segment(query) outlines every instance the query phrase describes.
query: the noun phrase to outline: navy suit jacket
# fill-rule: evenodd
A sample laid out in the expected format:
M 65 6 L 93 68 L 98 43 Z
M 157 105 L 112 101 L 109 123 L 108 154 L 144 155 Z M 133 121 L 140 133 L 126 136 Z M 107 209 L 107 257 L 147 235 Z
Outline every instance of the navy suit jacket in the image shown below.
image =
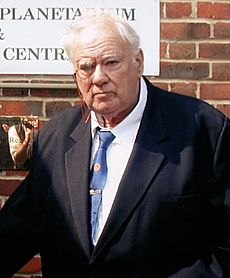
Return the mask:
M 37 253 L 41 254 L 43 277 L 53 278 L 58 277 L 150 277 L 163 278 L 230 277 L 230 122 L 224 115 L 206 103 L 189 97 L 163 91 L 153 86 L 146 80 L 148 91 L 147 103 L 131 156 L 123 176 L 108 219 L 97 245 L 93 249 L 90 240 L 89 170 L 91 149 L 91 137 L 90 124 L 82 123 L 80 109 L 76 107 L 61 112 L 47 123 L 40 131 L 35 142 L 32 167 L 30 173 L 10 198 L 0 213 L 0 278 L 8 278 Z

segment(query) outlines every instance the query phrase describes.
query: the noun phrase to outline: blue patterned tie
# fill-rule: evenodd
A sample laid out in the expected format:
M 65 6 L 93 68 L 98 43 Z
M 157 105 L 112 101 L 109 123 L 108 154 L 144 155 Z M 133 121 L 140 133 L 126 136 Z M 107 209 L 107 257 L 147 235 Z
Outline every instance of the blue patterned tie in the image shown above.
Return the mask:
M 100 208 L 102 197 L 102 191 L 105 185 L 107 177 L 107 173 L 106 152 L 108 147 L 114 139 L 116 137 L 109 131 L 100 131 L 98 132 L 99 136 L 99 147 L 95 155 L 92 170 L 90 186 L 91 206 L 91 238 L 93 242 L 93 240 L 95 236 L 95 233 L 98 222 L 98 213 Z

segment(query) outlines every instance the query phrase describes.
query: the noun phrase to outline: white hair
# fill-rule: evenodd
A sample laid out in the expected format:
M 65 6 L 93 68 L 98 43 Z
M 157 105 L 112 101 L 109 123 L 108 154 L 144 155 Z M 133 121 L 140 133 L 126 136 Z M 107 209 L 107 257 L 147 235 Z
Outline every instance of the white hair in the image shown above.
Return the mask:
M 78 38 L 80 33 L 86 28 L 92 26 L 98 25 L 102 23 L 110 26 L 121 36 L 123 40 L 127 42 L 130 48 L 132 55 L 135 56 L 140 48 L 140 39 L 136 31 L 132 28 L 128 22 L 110 13 L 100 12 L 101 13 L 87 14 L 81 17 L 76 21 L 72 25 L 70 30 L 63 38 L 62 42 L 64 46 L 66 52 L 73 65 L 75 62 L 75 52 L 78 45 Z

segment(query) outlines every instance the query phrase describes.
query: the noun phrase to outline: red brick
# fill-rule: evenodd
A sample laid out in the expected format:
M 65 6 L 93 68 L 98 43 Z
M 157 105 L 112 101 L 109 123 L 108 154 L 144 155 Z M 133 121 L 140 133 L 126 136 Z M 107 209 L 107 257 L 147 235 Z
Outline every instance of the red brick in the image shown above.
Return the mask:
M 0 179 L 0 195 L 7 196 L 9 196 L 14 192 L 21 182 L 20 180 L 10 180 Z
M 166 54 L 167 50 L 167 43 L 163 42 L 161 42 L 160 45 L 160 57 L 162 58 L 166 57 L 166 56 L 167 52 Z
M 22 115 L 26 115 L 31 116 L 29 115 L 41 116 L 42 114 L 42 103 L 38 101 L 16 101 L 18 102 L 12 101 L 1 101 L 0 99 L 0 114 L 2 115 L 17 116 Z
M 195 44 L 193 44 L 187 43 L 189 44 L 181 43 L 171 43 L 169 49 L 169 54 L 170 58 L 175 59 L 192 59 L 196 58 L 196 51 Z
M 41 262 L 40 257 L 35 257 L 31 259 L 25 266 L 20 269 L 19 273 L 25 273 L 23 274 L 30 273 L 36 273 L 40 271 L 41 271 Z
M 214 37 L 217 39 L 230 39 L 230 23 L 218 22 L 214 25 Z
M 227 105 L 224 104 L 222 105 L 217 105 L 217 109 L 218 109 L 223 112 L 226 116 L 230 118 L 230 105 L 225 104 Z
M 164 11 L 163 13 L 164 7 L 164 3 L 161 2 L 160 5 L 160 17 L 163 18 L 164 16 Z
M 197 84 L 194 82 L 188 82 L 190 83 L 182 82 L 180 82 L 175 83 L 170 83 L 172 93 L 173 92 L 179 93 L 181 94 L 190 96 L 195 97 L 196 97 Z
M 209 38 L 210 34 L 210 28 L 209 24 L 205 23 L 161 23 L 161 39 L 181 39 L 185 40 L 192 39 L 204 39 Z
M 198 17 L 202 17 L 216 19 L 229 19 L 230 17 L 230 4 L 228 3 L 215 3 L 201 2 L 197 4 L 197 13 Z
M 49 97 L 58 98 L 73 98 L 77 97 L 76 89 L 31 89 L 30 94 L 32 96 L 37 97 L 41 97 L 45 98 Z
M 153 85 L 161 89 L 168 91 L 168 83 L 162 83 L 156 82 L 152 82 Z
M 202 83 L 200 86 L 200 97 L 204 99 L 230 99 L 230 84 L 228 83 L 220 83 L 222 84 L 216 83 Z
M 213 64 L 213 80 L 228 81 L 230 80 L 230 63 L 215 63 L 217 64 Z
M 209 64 L 207 63 L 179 63 L 161 62 L 160 69 L 160 78 L 171 79 L 199 80 L 203 78 L 207 78 L 209 75 Z
M 199 45 L 199 56 L 200 58 L 219 59 L 230 59 L 230 44 L 208 43 L 203 43 Z
M 166 14 L 167 18 L 180 18 L 192 16 L 191 15 L 192 10 L 191 3 L 167 3 L 166 6 Z
M 46 105 L 46 115 L 49 119 L 50 118 L 62 110 L 67 108 L 71 107 L 71 104 L 68 102 L 58 101 L 60 102 L 48 102 Z
M 21 89 L 15 88 L 3 88 L 2 90 L 2 94 L 3 96 L 16 97 L 24 97 L 28 96 L 29 90 L 25 88 L 26 89 L 22 88 Z

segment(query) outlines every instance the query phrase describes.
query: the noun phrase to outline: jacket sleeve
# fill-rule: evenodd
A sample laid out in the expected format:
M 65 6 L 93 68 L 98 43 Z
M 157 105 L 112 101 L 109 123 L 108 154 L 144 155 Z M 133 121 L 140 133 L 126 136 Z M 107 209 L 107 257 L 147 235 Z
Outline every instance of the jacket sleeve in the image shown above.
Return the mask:
M 0 266 L 0 278 L 6 278 L 10 277 L 22 267 L 35 255 L 39 253 L 40 249 L 40 238 L 42 222 L 42 210 L 44 209 L 47 190 L 47 180 L 45 176 L 41 175 L 42 171 L 41 163 L 34 162 L 29 174 L 9 198 L 3 207 L 0 212 L 0 247 L 1 251 Z
M 2 209 L 0 213 L 0 243 L 1 249 L 0 272 L 0 277 L 4 278 L 6 277 L 10 277 L 16 272 L 36 254 L 37 254 L 39 249 L 37 242 L 37 228 L 36 220 L 33 214 L 33 206 L 31 203 L 29 184 L 29 178 L 27 178 L 18 188 L 11 196 Z
M 171 278 L 183 278 L 210 277 L 210 278 L 230 277 L 230 122 L 226 117 L 220 134 L 219 135 L 216 146 L 213 163 L 213 179 L 208 183 L 207 190 L 205 193 L 208 199 L 211 208 L 209 218 L 212 222 L 210 226 L 215 228 L 208 231 L 208 235 L 211 239 L 212 244 L 209 246 L 206 254 L 201 254 L 200 258 L 191 265 L 181 269 L 177 272 L 169 276 Z

